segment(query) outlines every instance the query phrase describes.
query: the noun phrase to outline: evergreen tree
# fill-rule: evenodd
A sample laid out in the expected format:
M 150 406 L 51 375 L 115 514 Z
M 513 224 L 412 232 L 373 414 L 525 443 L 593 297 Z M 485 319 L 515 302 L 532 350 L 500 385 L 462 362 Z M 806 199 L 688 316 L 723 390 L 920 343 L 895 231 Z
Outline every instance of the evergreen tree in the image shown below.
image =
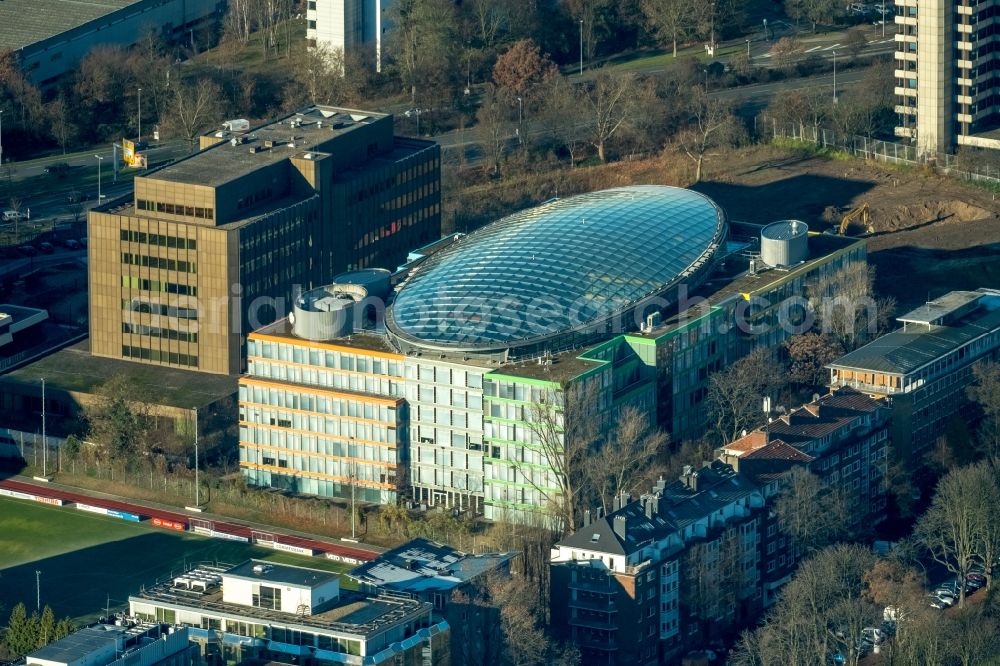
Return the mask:
M 49 605 L 45 605 L 38 625 L 37 646 L 38 648 L 42 647 L 55 640 L 56 634 L 56 619 L 54 613 Z
M 69 617 L 65 617 L 59 621 L 55 628 L 55 632 L 54 639 L 58 640 L 72 633 L 76 629 L 72 621 Z
M 8 623 L 8 630 L 6 636 L 6 643 L 8 651 L 17 656 L 22 656 L 36 649 L 38 643 L 39 623 L 37 614 L 28 617 L 25 605 L 19 602 L 12 610 Z

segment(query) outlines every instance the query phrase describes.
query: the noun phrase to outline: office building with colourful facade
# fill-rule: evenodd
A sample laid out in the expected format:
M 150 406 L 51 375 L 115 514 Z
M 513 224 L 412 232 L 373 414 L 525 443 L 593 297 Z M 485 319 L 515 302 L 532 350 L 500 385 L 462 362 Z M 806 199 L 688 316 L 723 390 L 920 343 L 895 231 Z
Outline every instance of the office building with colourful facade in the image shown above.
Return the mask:
M 671 187 L 637 186 L 597 192 L 550 202 L 505 218 L 468 235 L 450 237 L 414 253 L 395 273 L 358 270 L 297 298 L 291 316 L 248 335 L 248 372 L 240 381 L 241 465 L 249 483 L 329 496 L 356 497 L 383 503 L 406 497 L 415 504 L 469 509 L 492 520 L 528 520 L 546 513 L 558 499 L 560 485 L 548 458 L 552 439 L 573 428 L 564 419 L 580 412 L 595 413 L 607 424 L 622 406 L 635 405 L 679 440 L 699 434 L 704 425 L 708 376 L 760 344 L 774 347 L 796 331 L 780 322 L 788 298 L 802 295 L 820 278 L 865 261 L 865 241 L 806 232 L 804 223 L 782 222 L 779 229 L 730 222 L 722 209 L 702 194 Z M 790 236 L 775 247 L 770 236 Z

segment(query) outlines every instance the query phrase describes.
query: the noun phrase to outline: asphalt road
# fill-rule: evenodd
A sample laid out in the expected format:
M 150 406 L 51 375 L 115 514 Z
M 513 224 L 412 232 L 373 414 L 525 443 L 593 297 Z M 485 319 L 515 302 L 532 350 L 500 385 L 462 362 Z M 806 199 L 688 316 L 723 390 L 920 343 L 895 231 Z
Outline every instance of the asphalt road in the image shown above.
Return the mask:
M 87 249 L 72 251 L 74 250 L 57 249 L 53 254 L 41 254 L 37 256 L 28 258 L 3 261 L 0 265 L 0 277 L 13 273 L 19 273 L 46 266 L 64 263 L 69 261 L 86 260 L 87 256 Z
M 709 80 L 710 94 L 730 101 L 745 115 L 753 115 L 764 107 L 774 96 L 793 91 L 829 86 L 832 103 L 833 91 L 833 73 L 826 73 L 821 75 L 712 90 Z M 14 165 L 12 180 L 16 181 L 44 174 L 45 166 L 64 161 L 73 169 L 98 168 L 95 154 L 104 157 L 102 192 L 106 199 L 114 198 L 132 190 L 131 183 L 113 184 L 110 163 L 113 151 L 109 148 L 93 152 L 87 151 L 64 156 L 54 156 Z M 33 218 L 47 219 L 73 217 L 75 207 L 67 201 L 68 194 L 75 189 L 72 185 L 60 185 L 61 181 L 53 180 L 53 188 L 41 195 L 22 200 L 22 207 L 31 209 Z M 847 57 L 846 36 L 844 32 L 813 35 L 799 32 L 798 37 L 802 50 L 797 59 L 802 60 L 812 57 L 819 57 L 828 60 Z M 467 162 L 475 164 L 483 161 L 484 157 L 474 130 L 462 132 L 455 130 L 434 136 L 447 157 L 457 159 L 463 150 Z M 871 26 L 864 27 L 868 42 L 859 55 L 865 57 L 889 54 L 895 50 L 894 37 L 895 25 L 886 25 L 886 36 Z M 162 143 L 146 151 L 151 163 L 161 163 L 182 157 L 188 153 L 189 144 L 182 139 Z M 750 51 L 754 65 L 767 67 L 773 58 L 770 52 L 773 42 L 764 40 L 759 37 L 750 41 Z M 850 69 L 837 74 L 837 88 L 841 92 L 863 79 L 864 69 Z M 644 74 L 654 74 L 665 71 L 663 63 L 629 70 Z M 525 136 L 536 136 L 545 132 L 527 119 L 524 123 Z M 84 203 L 84 210 L 96 205 L 96 187 L 90 186 L 83 190 L 92 197 Z M 719 49 L 747 43 L 743 38 L 719 45 Z M 508 139 L 509 148 L 517 147 L 517 136 L 512 134 Z M 401 118 L 398 123 L 405 129 L 407 121 Z

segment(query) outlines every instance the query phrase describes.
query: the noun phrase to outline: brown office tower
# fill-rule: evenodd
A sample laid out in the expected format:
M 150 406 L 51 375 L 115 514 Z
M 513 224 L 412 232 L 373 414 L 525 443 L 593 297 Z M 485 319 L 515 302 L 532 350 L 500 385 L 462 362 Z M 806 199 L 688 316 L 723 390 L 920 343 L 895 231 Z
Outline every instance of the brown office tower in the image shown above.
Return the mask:
M 408 251 L 440 237 L 440 150 L 433 142 L 393 136 L 393 116 L 331 107 L 312 107 L 255 129 L 243 121 L 226 122 L 226 129 L 202 137 L 202 151 L 135 179 L 134 192 L 96 208 L 89 217 L 90 315 L 91 349 L 95 355 L 231 375 L 242 371 L 245 334 L 288 314 L 296 292 L 329 283 L 340 272 L 370 267 L 394 268 L 405 261 Z

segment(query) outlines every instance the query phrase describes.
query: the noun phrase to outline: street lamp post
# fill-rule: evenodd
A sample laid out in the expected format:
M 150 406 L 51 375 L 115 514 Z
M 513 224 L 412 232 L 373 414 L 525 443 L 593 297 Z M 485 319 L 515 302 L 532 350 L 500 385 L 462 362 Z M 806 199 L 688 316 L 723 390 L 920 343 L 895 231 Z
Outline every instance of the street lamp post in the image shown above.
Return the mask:
M 36 608 L 40 613 L 40 576 L 41 572 L 40 570 L 36 570 Z
M 196 498 L 195 506 L 200 508 L 200 495 L 199 472 L 199 446 L 198 433 L 199 429 L 198 427 L 197 412 L 195 412 L 195 436 L 194 440 L 195 454 L 195 500 Z
M 881 7 L 881 35 L 884 39 L 885 35 L 885 0 L 882 0 Z
M 98 161 L 98 202 L 99 204 L 103 197 L 101 187 L 101 176 L 103 157 L 99 155 L 94 154 Z
M 748 59 L 751 57 L 750 44 L 750 40 L 748 37 L 746 40 L 747 49 L 747 53 Z
M 837 96 L 836 73 L 836 50 L 832 51 L 833 63 L 833 102 L 835 105 L 838 101 Z
M 518 129 L 518 135 L 519 145 L 523 144 L 522 138 L 523 116 L 523 102 L 522 97 L 518 96 L 517 99 L 519 106 Z
M 579 57 L 580 55 L 579 72 L 582 77 L 583 69 L 583 29 L 584 21 L 581 17 L 579 20 L 580 31 L 579 32 Z
M 43 455 L 43 477 L 47 477 L 47 453 L 46 420 L 45 382 L 44 378 L 41 379 L 42 395 L 42 433 Z
M 138 136 L 137 141 L 141 143 L 141 95 L 142 89 L 140 86 L 138 89 Z

